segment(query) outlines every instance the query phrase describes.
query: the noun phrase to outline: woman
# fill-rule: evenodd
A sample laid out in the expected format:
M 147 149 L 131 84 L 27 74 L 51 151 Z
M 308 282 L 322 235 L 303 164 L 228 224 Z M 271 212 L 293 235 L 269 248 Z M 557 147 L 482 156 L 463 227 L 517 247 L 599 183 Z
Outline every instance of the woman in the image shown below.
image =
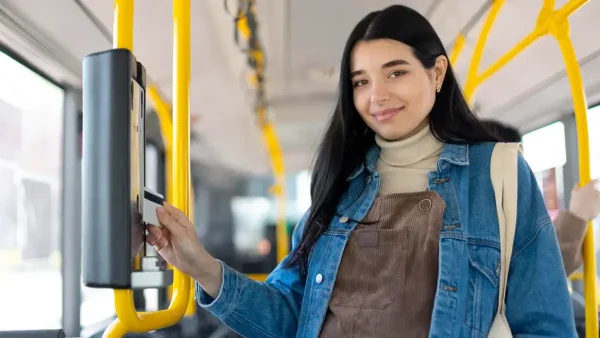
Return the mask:
M 351 33 L 343 54 L 338 103 L 325 134 L 314 166 L 311 189 L 312 205 L 293 233 L 293 252 L 277 267 L 264 284 L 255 282 L 211 257 L 202 247 L 191 224 L 184 214 L 170 206 L 158 211 L 159 220 L 168 231 L 151 226 L 148 240 L 168 262 L 196 279 L 197 298 L 200 304 L 242 335 L 252 337 L 477 337 L 486 335 L 496 312 L 499 277 L 500 244 L 495 202 L 489 170 L 491 152 L 498 138 L 475 117 L 466 104 L 442 43 L 432 27 L 420 14 L 404 6 L 392 6 L 365 16 Z M 523 159 L 519 158 L 518 217 L 507 294 L 507 317 L 514 335 L 566 337 L 575 336 L 573 314 L 556 236 L 533 175 Z

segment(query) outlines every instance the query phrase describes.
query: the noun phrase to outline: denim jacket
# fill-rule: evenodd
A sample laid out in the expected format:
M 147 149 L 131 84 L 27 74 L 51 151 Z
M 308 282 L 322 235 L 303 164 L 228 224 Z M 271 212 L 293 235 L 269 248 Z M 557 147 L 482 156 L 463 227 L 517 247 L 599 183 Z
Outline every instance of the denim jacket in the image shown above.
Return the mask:
M 437 164 L 437 170 L 428 174 L 428 188 L 441 196 L 446 203 L 439 242 L 438 280 L 429 337 L 486 337 L 496 312 L 499 281 L 500 244 L 495 199 L 490 178 L 490 161 L 494 142 L 469 145 L 445 144 Z M 379 192 L 380 176 L 374 169 L 380 149 L 375 147 L 367 153 L 365 161 L 348 179 L 348 186 L 327 231 L 320 237 L 310 255 L 307 278 L 302 278 L 297 268 L 285 268 L 286 258 L 270 275 L 264 284 L 254 281 L 223 264 L 223 278 L 221 290 L 214 300 L 196 284 L 196 296 L 201 306 L 206 309 L 243 336 L 262 338 L 278 337 L 318 338 L 325 317 L 346 242 L 356 224 L 350 220 L 363 220 Z M 545 207 L 541 192 L 531 171 L 524 159 L 518 158 L 518 215 L 506 297 L 507 318 L 514 337 L 576 337 L 573 311 L 555 229 Z M 299 244 L 308 212 L 298 224 L 293 234 L 292 245 L 294 249 Z

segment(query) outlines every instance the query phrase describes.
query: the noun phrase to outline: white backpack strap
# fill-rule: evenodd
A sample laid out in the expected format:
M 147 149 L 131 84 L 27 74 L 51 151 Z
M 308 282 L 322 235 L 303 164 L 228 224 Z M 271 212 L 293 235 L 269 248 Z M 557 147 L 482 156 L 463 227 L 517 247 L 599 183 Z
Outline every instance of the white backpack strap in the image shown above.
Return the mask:
M 498 217 L 501 252 L 498 305 L 498 310 L 489 334 L 489 338 L 504 338 L 512 336 L 505 314 L 506 308 L 505 300 L 509 269 L 512 252 L 516 226 L 517 210 L 518 176 L 518 153 L 523 151 L 520 143 L 497 143 L 492 153 L 490 170 L 490 174 L 495 196 Z

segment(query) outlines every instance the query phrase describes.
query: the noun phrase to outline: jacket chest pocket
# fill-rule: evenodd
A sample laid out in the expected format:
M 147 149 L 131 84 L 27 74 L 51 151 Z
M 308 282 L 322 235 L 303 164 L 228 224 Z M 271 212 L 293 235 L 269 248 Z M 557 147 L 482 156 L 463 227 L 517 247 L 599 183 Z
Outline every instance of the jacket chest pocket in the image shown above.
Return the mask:
M 482 336 L 486 336 L 491 326 L 497 307 L 500 269 L 500 249 L 486 245 L 472 244 L 468 244 L 468 257 L 469 261 L 468 280 L 468 288 L 465 324 L 472 329 L 474 333 L 478 333 Z M 479 336 L 475 334 L 474 337 Z

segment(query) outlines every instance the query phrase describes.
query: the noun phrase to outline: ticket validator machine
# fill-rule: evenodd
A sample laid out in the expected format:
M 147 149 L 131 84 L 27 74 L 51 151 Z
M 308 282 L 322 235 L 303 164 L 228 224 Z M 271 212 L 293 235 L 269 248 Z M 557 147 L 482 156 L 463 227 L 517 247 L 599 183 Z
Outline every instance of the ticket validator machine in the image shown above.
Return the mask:
M 82 196 L 83 248 L 83 281 L 86 286 L 96 288 L 127 289 L 164 288 L 173 283 L 173 271 L 167 269 L 166 263 L 153 248 L 145 243 L 145 224 L 159 225 L 156 216 L 156 208 L 163 203 L 163 196 L 146 188 L 144 175 L 145 167 L 145 103 L 146 74 L 144 67 L 128 49 L 112 49 L 87 56 L 83 62 L 83 165 L 82 169 L 83 187 Z

